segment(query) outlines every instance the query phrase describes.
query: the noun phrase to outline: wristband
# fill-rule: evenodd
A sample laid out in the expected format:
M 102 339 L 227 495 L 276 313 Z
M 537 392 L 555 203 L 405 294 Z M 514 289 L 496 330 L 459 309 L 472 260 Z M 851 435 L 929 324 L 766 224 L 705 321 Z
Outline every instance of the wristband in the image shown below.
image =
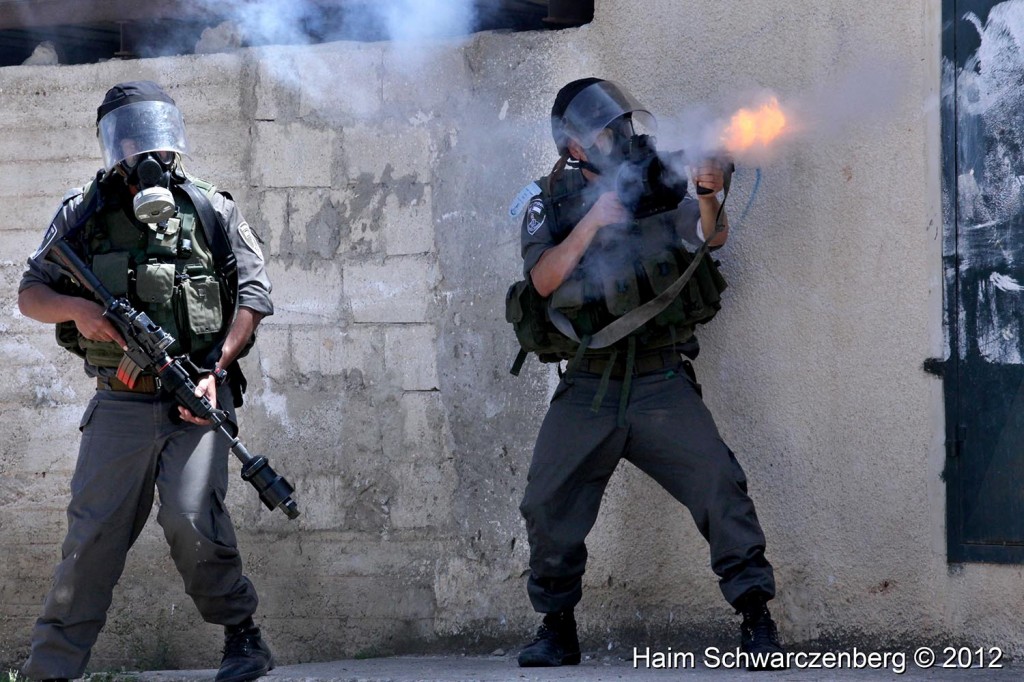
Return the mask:
M 210 373 L 214 376 L 216 385 L 221 386 L 226 384 L 228 380 L 228 374 L 227 370 L 217 367 Z

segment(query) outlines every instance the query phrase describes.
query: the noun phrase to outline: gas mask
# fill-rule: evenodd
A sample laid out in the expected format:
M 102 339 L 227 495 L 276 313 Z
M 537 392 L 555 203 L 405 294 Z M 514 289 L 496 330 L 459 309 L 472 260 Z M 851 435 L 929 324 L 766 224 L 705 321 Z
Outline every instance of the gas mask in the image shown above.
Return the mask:
M 129 185 L 138 188 L 132 202 L 136 217 L 144 223 L 159 224 L 172 217 L 176 209 L 171 188 L 180 157 L 188 154 L 183 120 L 180 112 L 164 93 L 155 91 L 144 95 L 135 92 L 133 98 L 124 98 L 128 103 L 102 107 L 97 125 L 97 132 L 106 171 L 111 172 L 116 168 Z
M 139 221 L 146 223 L 160 223 L 174 216 L 176 206 L 171 190 L 172 172 L 175 161 L 174 155 L 167 152 L 150 152 L 132 158 L 133 164 L 129 167 L 127 159 L 123 164 L 128 184 L 138 187 L 138 191 L 133 200 L 133 210 Z
M 557 143 L 565 145 L 567 139 L 575 139 L 583 148 L 588 160 L 579 162 L 578 166 L 599 175 L 598 185 L 616 191 L 621 201 L 637 219 L 676 208 L 686 192 L 687 181 L 676 171 L 681 165 L 675 157 L 680 154 L 660 154 L 656 151 L 653 134 L 658 126 L 655 117 L 623 88 L 610 81 L 599 81 L 586 87 L 572 98 L 561 117 L 553 120 L 553 132 Z
M 623 117 L 611 123 L 597 134 L 592 145 L 585 149 L 587 160 L 579 162 L 580 167 L 585 168 L 603 176 L 609 176 L 615 173 L 624 162 L 629 158 L 632 141 L 635 137 L 632 124 L 628 117 Z

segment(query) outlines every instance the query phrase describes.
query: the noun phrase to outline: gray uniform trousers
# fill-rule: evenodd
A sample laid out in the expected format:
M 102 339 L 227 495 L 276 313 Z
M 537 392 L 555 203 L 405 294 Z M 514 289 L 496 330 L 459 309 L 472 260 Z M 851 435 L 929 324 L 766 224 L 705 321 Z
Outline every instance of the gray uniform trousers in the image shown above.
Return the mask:
M 680 368 L 634 377 L 626 409 L 626 427 L 620 428 L 617 421 L 622 381 L 612 380 L 596 415 L 591 408 L 601 377 L 580 372 L 558 385 L 537 439 L 521 509 L 526 522 L 531 551 L 528 593 L 535 610 L 544 614 L 571 609 L 580 601 L 587 554 L 585 538 L 594 525 L 605 488 L 620 459 L 626 458 L 656 481 L 689 510 L 701 534 L 709 541 L 712 570 L 719 576 L 721 592 L 732 605 L 748 590 L 760 590 L 770 599 L 775 593 L 773 570 L 764 556 L 765 541 L 739 462 L 721 438 L 694 382 Z
M 223 504 L 227 483 L 228 440 L 208 427 L 173 423 L 169 417 L 173 401 L 166 397 L 100 390 L 90 402 L 81 421 L 82 436 L 77 464 L 71 483 L 71 499 L 67 512 L 69 528 L 42 614 L 33 630 L 31 655 L 22 672 L 33 679 L 82 677 L 112 599 L 112 591 L 124 568 L 127 552 L 142 530 L 154 502 L 154 487 L 159 493 L 158 519 L 187 592 L 207 622 L 229 625 L 238 624 L 254 613 L 258 602 L 255 589 L 244 575 L 231 520 Z M 224 386 L 218 392 L 219 405 L 231 409 L 230 391 Z

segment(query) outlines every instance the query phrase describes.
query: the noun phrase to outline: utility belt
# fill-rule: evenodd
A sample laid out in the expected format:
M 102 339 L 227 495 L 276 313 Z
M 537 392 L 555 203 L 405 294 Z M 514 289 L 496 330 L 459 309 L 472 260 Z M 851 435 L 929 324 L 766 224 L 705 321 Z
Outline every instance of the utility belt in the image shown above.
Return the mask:
M 642 376 L 675 369 L 683 362 L 688 362 L 680 352 L 668 349 L 659 350 L 638 354 L 634 360 L 631 370 L 631 376 Z M 583 373 L 603 376 L 611 363 L 610 379 L 619 380 L 625 378 L 627 366 L 627 358 L 621 353 L 615 357 L 613 363 L 611 357 L 584 357 L 577 366 L 576 373 Z
M 115 377 L 97 377 L 97 390 L 106 390 L 118 392 L 127 392 L 152 395 L 158 394 L 161 390 L 161 382 L 158 376 L 153 375 L 143 374 L 138 376 L 133 386 L 129 387 L 124 383 Z

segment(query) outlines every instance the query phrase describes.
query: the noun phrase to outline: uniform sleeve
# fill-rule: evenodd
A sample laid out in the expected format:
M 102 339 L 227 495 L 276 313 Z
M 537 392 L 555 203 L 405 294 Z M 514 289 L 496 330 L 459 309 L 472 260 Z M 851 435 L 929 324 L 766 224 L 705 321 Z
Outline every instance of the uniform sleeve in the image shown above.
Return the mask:
M 674 224 L 676 235 L 688 245 L 694 248 L 699 247 L 703 242 L 703 234 L 700 229 L 701 224 L 699 200 L 687 195 L 673 213 Z
M 30 254 L 18 288 L 19 293 L 33 286 L 41 284 L 53 287 L 62 278 L 62 272 L 59 266 L 45 259 L 45 254 L 48 247 L 55 240 L 61 238 L 67 233 L 69 226 L 76 223 L 78 213 L 83 210 L 81 190 L 69 192 L 68 197 L 62 204 L 55 214 L 43 236 L 40 245 L 34 253 Z
M 238 280 L 238 305 L 249 308 L 264 316 L 272 315 L 274 310 L 272 301 L 270 297 L 272 286 L 266 271 L 264 258 L 258 239 L 242 215 L 234 201 L 217 192 L 213 203 L 215 208 L 227 227 L 229 242 L 237 262 Z
M 522 255 L 524 263 L 524 276 L 528 277 L 530 272 L 537 263 L 545 251 L 556 245 L 551 229 L 552 223 L 542 196 L 536 196 L 529 203 L 521 226 L 521 239 Z

